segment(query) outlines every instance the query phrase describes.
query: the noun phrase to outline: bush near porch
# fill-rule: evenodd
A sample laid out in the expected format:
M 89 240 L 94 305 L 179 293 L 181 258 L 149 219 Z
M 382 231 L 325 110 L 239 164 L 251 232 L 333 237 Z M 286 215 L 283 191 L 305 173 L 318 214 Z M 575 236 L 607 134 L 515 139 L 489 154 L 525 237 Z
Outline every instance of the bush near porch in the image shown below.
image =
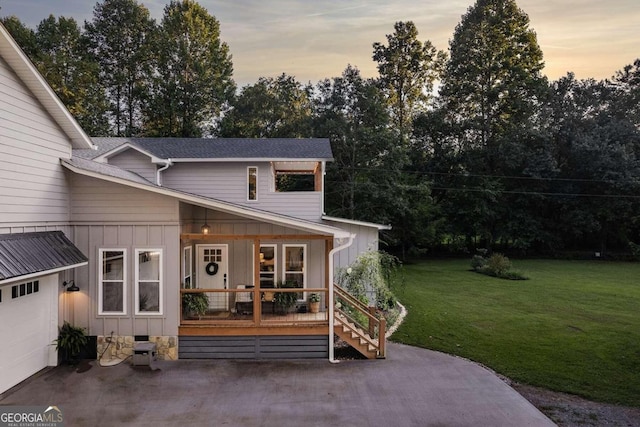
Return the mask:
M 481 363 L 518 382 L 583 396 L 593 400 L 636 406 L 640 406 L 640 284 L 640 264 L 590 261 L 522 260 L 517 263 L 531 280 L 525 281 L 507 281 L 470 272 L 468 259 L 424 261 L 404 267 L 405 284 L 393 291 L 409 312 L 405 321 L 393 336 L 392 340 L 458 355 Z

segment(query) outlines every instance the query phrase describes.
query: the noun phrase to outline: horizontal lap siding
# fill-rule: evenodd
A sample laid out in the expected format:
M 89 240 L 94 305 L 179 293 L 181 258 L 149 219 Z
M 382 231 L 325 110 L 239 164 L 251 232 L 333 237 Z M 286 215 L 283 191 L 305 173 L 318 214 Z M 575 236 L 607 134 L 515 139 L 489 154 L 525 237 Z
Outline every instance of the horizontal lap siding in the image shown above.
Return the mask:
M 83 176 L 72 176 L 73 192 L 71 199 L 71 221 L 76 222 L 90 222 L 94 223 L 107 222 L 133 223 L 138 222 L 150 223 L 171 221 L 177 223 L 179 219 L 178 201 L 171 197 L 159 195 L 154 193 L 96 179 Z
M 328 358 L 328 336 L 265 336 L 231 337 L 210 337 L 206 336 L 198 337 L 179 337 L 179 359 L 269 359 Z
M 69 140 L 36 99 L 22 83 L 4 60 L 0 59 L 0 157 L 2 161 L 2 170 L 0 170 L 0 215 L 3 225 L 14 224 L 27 225 L 36 223 L 67 223 L 69 219 L 68 203 L 69 199 L 68 183 L 59 159 L 68 159 L 71 155 L 71 146 Z
M 273 185 L 269 163 L 177 163 L 162 173 L 162 182 L 164 186 L 249 207 L 286 215 L 297 218 L 316 221 L 322 216 L 322 192 L 286 192 L 280 193 L 272 191 Z M 247 169 L 250 165 L 258 167 L 258 201 L 247 201 Z
M 150 157 L 135 150 L 129 149 L 109 159 L 109 164 L 116 166 L 122 169 L 136 173 L 151 182 L 156 183 L 156 165 L 152 163 Z

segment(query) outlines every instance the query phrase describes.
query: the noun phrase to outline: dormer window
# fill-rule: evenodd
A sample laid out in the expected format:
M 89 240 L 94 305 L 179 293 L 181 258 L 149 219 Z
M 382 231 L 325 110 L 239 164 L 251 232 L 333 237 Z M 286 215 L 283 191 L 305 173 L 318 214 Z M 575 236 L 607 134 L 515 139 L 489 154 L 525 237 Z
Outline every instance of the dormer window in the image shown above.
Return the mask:
M 258 198 L 257 188 L 258 178 L 258 167 L 247 167 L 247 201 L 256 201 Z

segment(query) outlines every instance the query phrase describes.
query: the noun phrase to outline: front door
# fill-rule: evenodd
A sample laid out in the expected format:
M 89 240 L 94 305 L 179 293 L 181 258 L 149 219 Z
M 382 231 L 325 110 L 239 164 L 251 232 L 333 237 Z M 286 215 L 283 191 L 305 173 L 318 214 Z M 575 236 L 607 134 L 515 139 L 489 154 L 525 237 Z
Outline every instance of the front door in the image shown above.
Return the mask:
M 197 245 L 197 287 L 201 289 L 228 289 L 228 245 L 222 245 L 204 244 L 202 245 Z M 211 293 L 207 294 L 209 298 L 209 308 L 215 310 L 228 310 L 228 293 L 224 292 L 220 293 Z

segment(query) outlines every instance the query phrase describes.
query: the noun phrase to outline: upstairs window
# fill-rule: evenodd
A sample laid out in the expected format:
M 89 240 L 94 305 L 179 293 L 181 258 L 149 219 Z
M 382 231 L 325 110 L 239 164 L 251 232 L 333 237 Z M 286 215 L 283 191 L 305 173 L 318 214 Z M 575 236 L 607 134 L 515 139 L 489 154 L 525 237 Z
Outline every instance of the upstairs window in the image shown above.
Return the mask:
M 258 182 L 258 167 L 247 167 L 247 201 L 254 201 L 258 200 L 257 186 Z

